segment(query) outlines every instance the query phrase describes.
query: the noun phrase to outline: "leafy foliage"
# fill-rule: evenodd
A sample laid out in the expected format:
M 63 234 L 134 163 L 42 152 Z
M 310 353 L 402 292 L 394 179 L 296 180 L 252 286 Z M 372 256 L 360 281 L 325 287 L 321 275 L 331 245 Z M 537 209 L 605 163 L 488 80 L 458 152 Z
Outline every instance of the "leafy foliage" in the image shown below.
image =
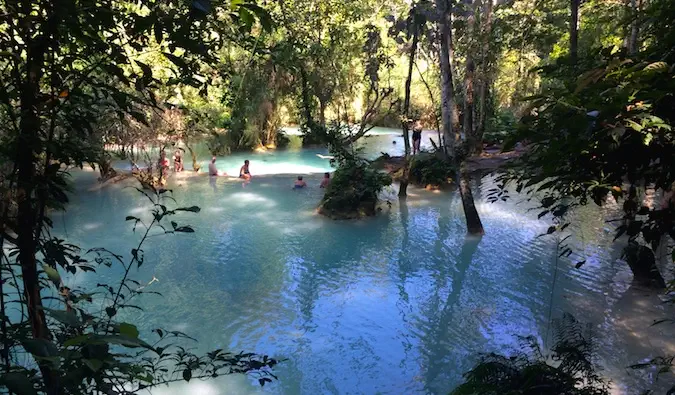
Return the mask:
M 431 153 L 422 153 L 413 157 L 410 166 L 410 177 L 413 182 L 425 186 L 427 185 L 440 186 L 447 184 L 455 174 L 455 170 L 448 160 L 436 154 Z
M 7 352 L 13 359 L 19 354 L 25 352 L 35 360 L 49 363 L 51 372 L 57 378 L 62 392 L 70 394 L 88 394 L 100 391 L 108 393 L 134 393 L 139 390 L 182 379 L 189 380 L 238 373 L 254 374 L 263 384 L 275 376 L 268 370 L 278 363 L 275 359 L 251 353 L 234 354 L 219 349 L 200 356 L 181 345 L 193 339 L 180 332 L 158 328 L 153 330 L 157 338 L 152 341 L 143 340 L 136 325 L 116 319 L 123 310 L 140 309 L 134 301 L 145 294 L 157 294 L 151 290 L 151 283 L 144 284 L 129 277 L 133 269 L 140 269 L 145 260 L 144 243 L 150 235 L 165 234 L 194 233 L 193 227 L 168 220 L 181 213 L 197 213 L 201 210 L 197 206 L 168 208 L 167 204 L 173 200 L 168 190 L 160 189 L 150 193 L 139 190 L 152 204 L 150 220 L 128 215 L 125 220 L 132 224 L 134 232 L 141 231 L 142 236 L 137 246 L 130 251 L 129 260 L 104 248 L 96 248 L 85 251 L 60 239 L 52 238 L 42 241 L 43 269 L 42 284 L 45 289 L 51 289 L 63 305 L 63 309 L 45 309 L 51 339 L 31 339 L 26 320 L 6 322 L 9 340 Z M 18 394 L 49 392 L 38 371 L 30 363 L 13 365 L 0 376 L 0 386 Z M 110 267 L 120 265 L 124 274 L 117 285 L 99 284 L 93 289 L 70 288 L 63 280 L 60 272 L 92 271 L 101 266 Z
M 569 314 L 565 314 L 562 318 L 554 322 L 554 345 L 548 358 L 543 355 L 535 338 L 527 337 L 523 339 L 522 349 L 509 357 L 492 353 L 483 356 L 475 367 L 465 374 L 466 381 L 453 391 L 451 395 L 475 395 L 506 394 L 549 395 L 567 394 L 574 395 L 609 395 L 609 385 L 597 374 L 598 368 L 593 362 L 595 349 L 591 327 L 587 325 L 582 325 Z
M 350 145 L 345 145 L 344 136 L 347 126 L 335 124 L 328 130 L 330 152 L 335 157 L 330 162 L 338 167 L 333 174 L 332 179 L 321 202 L 320 211 L 334 218 L 349 218 L 374 215 L 379 192 L 385 187 L 392 183 L 391 177 L 387 174 L 378 170 L 368 161 L 360 157 L 357 151 Z
M 584 70 L 569 71 L 563 66 L 542 68 L 542 74 L 558 81 L 542 94 L 531 98 L 531 113 L 524 116 L 522 128 L 512 141 L 527 141 L 528 150 L 512 168 L 499 178 L 503 186 L 508 182 L 514 182 L 517 190 L 540 198 L 542 216 L 549 213 L 561 220 L 571 208 L 593 202 L 602 206 L 610 195 L 618 201 L 623 201 L 623 224 L 617 228 L 617 238 L 626 233 L 631 241 L 644 240 L 655 252 L 663 235 L 675 236 L 674 207 L 667 196 L 663 203 L 650 204 L 640 201 L 639 192 L 650 189 L 666 195 L 671 192 L 675 178 L 675 139 L 671 129 L 675 104 L 671 93 L 674 87 L 673 67 L 665 62 L 654 62 L 647 59 L 631 58 L 606 50 L 595 59 L 588 59 L 578 67 Z M 491 199 L 503 197 L 509 192 L 502 188 Z M 565 221 L 560 221 L 560 228 L 565 227 Z M 654 273 L 649 267 L 646 273 Z
M 484 138 L 485 142 L 490 143 L 495 143 L 500 144 L 508 140 L 514 136 L 517 131 L 517 120 L 515 116 L 510 110 L 502 109 L 492 116 L 488 118 Z

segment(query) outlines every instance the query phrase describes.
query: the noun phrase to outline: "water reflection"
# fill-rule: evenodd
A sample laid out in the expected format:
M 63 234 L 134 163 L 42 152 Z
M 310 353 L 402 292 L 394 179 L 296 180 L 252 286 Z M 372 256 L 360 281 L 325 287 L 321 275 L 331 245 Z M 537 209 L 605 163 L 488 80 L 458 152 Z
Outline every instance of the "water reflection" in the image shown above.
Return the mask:
M 140 301 L 145 312 L 128 312 L 120 318 L 140 323 L 144 337 L 155 327 L 184 330 L 198 338 L 197 350 L 220 348 L 261 351 L 287 360 L 277 371 L 281 380 L 263 390 L 274 393 L 447 393 L 473 363 L 478 352 L 501 351 L 517 344 L 517 335 L 542 336 L 547 331 L 551 294 L 553 298 L 553 316 L 569 311 L 599 327 L 607 375 L 620 385 L 644 389 L 649 377 L 626 381 L 624 367 L 639 359 L 674 349 L 667 327 L 648 327 L 654 317 L 663 317 L 667 312 L 654 295 L 629 288 L 630 275 L 611 246 L 612 235 L 603 231 L 602 213 L 579 211 L 573 242 L 580 252 L 592 257 L 581 270 L 573 270 L 574 260 L 561 260 L 558 281 L 552 285 L 556 241 L 538 237 L 549 225 L 523 206 L 511 202 L 488 204 L 480 197 L 495 184 L 488 178 L 471 183 L 487 234 L 481 239 L 467 238 L 461 203 L 455 191 L 438 194 L 411 187 L 408 199 L 384 210 L 379 217 L 357 222 L 328 220 L 314 213 L 322 192 L 318 187 L 322 174 L 306 176 L 309 187 L 300 194 L 290 188 L 294 176 L 258 176 L 243 190 L 240 183 L 198 177 L 182 180 L 183 187 L 174 186 L 176 199 L 180 205 L 198 205 L 204 210 L 197 216 L 180 216 L 179 221 L 194 226 L 196 234 L 151 238 L 146 248 L 146 262 L 134 276 L 140 281 L 160 280 L 150 287 L 164 296 L 149 295 Z M 85 248 L 104 246 L 127 255 L 137 239 L 123 218 L 130 213 L 147 216 L 147 203 L 128 187 L 89 191 L 90 183 L 79 175 L 79 192 L 64 219 L 69 239 Z M 247 380 L 219 384 L 221 392 L 251 393 L 261 391 Z M 119 271 L 106 270 L 79 282 L 85 285 L 119 278 Z

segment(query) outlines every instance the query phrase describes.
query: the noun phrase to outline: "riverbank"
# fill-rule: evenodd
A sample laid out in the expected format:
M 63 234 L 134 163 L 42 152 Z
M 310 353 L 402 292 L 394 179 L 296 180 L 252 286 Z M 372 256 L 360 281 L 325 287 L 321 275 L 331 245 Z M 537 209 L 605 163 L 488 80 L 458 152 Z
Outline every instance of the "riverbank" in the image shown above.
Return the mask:
M 491 150 L 487 150 L 480 155 L 471 157 L 466 159 L 466 166 L 469 172 L 479 172 L 484 174 L 492 172 L 503 166 L 521 155 L 523 151 L 513 150 L 515 151 L 502 152 L 497 149 L 493 149 Z M 404 164 L 404 156 L 390 156 L 388 157 L 382 157 L 377 159 L 382 161 L 383 168 L 390 173 L 394 174 L 401 170 Z

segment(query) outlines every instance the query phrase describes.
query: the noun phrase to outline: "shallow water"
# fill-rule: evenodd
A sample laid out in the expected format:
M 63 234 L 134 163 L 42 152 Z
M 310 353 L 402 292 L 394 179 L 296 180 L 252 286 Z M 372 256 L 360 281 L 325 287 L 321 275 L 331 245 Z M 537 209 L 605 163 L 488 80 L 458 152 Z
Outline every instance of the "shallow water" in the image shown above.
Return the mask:
M 147 243 L 145 264 L 133 276 L 145 282 L 157 278 L 150 288 L 163 294 L 140 299 L 144 312 L 127 311 L 125 319 L 138 324 L 146 337 L 154 327 L 185 331 L 200 341 L 192 346 L 202 351 L 218 348 L 255 351 L 286 359 L 275 371 L 280 380 L 262 389 L 247 377 L 234 377 L 157 389 L 154 394 L 239 394 L 265 392 L 285 394 L 376 394 L 446 393 L 459 383 L 480 352 L 506 351 L 519 345 L 518 336 L 531 335 L 550 345 L 549 320 L 567 311 L 596 326 L 605 375 L 615 383 L 615 393 L 634 394 L 654 381 L 648 374 L 626 371 L 625 366 L 665 352 L 675 353 L 671 327 L 648 325 L 669 313 L 656 294 L 630 287 L 630 273 L 611 244 L 613 230 L 602 220 L 609 214 L 590 207 L 576 214 L 579 225 L 574 228 L 576 253 L 570 258 L 557 258 L 555 237 L 537 237 L 550 226 L 545 217 L 540 220 L 518 199 L 488 205 L 483 196 L 493 185 L 489 177 L 475 183 L 474 191 L 486 234 L 482 239 L 467 238 L 461 203 L 455 192 L 436 193 L 412 188 L 407 203 L 385 206 L 379 217 L 356 222 L 332 221 L 314 214 L 322 193 L 318 186 L 322 172 L 330 169 L 329 161 L 315 156 L 321 149 L 232 156 L 218 159 L 219 169 L 235 174 L 244 157 L 249 158 L 254 179 L 248 186 L 225 178 L 191 177 L 170 180 L 178 204 L 201 206 L 202 213 L 181 215 L 178 222 L 192 224 L 197 233 L 151 237 Z M 56 233 L 85 248 L 102 246 L 127 255 L 139 238 L 124 219 L 128 215 L 148 217 L 148 202 L 138 192 L 121 184 L 90 192 L 95 173 L 78 171 L 73 176 L 77 190 L 67 213 L 54 218 Z M 71 285 L 91 287 L 102 280 L 112 282 L 119 277 L 119 270 L 107 269 L 69 279 Z M 396 153 L 402 142 L 393 147 L 397 132 L 367 139 L 367 154 L 376 156 L 381 150 Z M 294 174 L 307 174 L 308 190 L 291 190 Z M 581 255 L 591 256 L 580 270 L 572 268 Z

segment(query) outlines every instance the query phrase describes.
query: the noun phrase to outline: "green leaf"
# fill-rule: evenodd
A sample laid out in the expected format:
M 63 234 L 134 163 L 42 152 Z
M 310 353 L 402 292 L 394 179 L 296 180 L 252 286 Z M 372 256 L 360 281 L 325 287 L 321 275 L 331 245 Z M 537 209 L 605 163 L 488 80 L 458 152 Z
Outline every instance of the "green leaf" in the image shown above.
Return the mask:
M 75 312 L 73 311 L 58 310 L 46 308 L 44 309 L 49 316 L 62 323 L 69 326 L 73 327 L 77 327 L 81 325 L 79 318 Z
M 127 336 L 131 338 L 138 338 L 139 334 L 137 327 L 131 324 L 127 323 L 121 323 L 120 322 L 119 327 L 120 334 Z
M 0 378 L 0 383 L 5 386 L 6 386 L 9 391 L 17 394 L 18 395 L 37 395 L 37 392 L 33 386 L 28 376 L 23 373 L 17 372 L 11 372 L 3 374 Z
M 83 359 L 83 363 L 90 369 L 95 372 L 97 372 L 103 365 L 103 361 L 96 359 Z
M 67 346 L 73 346 L 81 344 L 115 344 L 131 348 L 138 348 L 140 347 L 152 350 L 152 346 L 142 340 L 122 335 L 117 335 L 86 335 L 80 336 L 70 339 L 63 344 Z
M 666 62 L 661 61 L 659 62 L 655 62 L 648 65 L 644 68 L 645 71 L 649 71 L 660 72 L 666 71 L 668 68 L 668 66 Z
M 190 212 L 199 213 L 201 209 L 197 206 L 192 206 L 190 207 L 181 207 L 174 210 L 177 211 L 186 211 Z
M 157 43 L 160 44 L 163 40 L 163 35 L 162 26 L 159 24 L 155 24 L 154 27 L 154 36 Z
M 188 382 L 189 382 L 192 377 L 192 370 L 188 368 L 182 372 L 183 379 Z
M 48 265 L 44 264 L 43 267 L 44 272 L 46 273 L 49 279 L 55 286 L 59 287 L 61 284 L 61 279 L 59 274 L 57 270 Z
M 105 310 L 107 315 L 111 318 L 116 315 L 117 312 L 115 308 L 111 306 L 112 307 L 106 307 Z
M 181 58 L 177 56 L 167 52 L 163 53 L 170 61 L 183 70 L 189 69 L 188 68 L 188 64 Z
M 180 226 L 182 227 L 178 227 L 173 231 L 178 232 L 188 233 L 192 233 L 196 232 L 189 226 Z
M 67 340 L 62 344 L 66 347 L 69 347 L 85 343 L 90 339 L 90 335 L 80 335 Z
M 22 345 L 26 351 L 35 356 L 44 358 L 49 357 L 53 357 L 58 355 L 58 350 L 54 344 L 47 340 L 43 339 L 27 339 L 22 341 Z

